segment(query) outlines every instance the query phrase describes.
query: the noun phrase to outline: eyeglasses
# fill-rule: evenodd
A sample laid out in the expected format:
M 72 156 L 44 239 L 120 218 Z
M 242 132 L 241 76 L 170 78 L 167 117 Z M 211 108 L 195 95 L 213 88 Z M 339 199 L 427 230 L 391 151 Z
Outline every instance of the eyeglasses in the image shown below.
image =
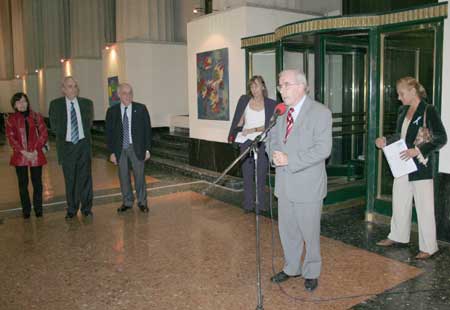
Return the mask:
M 276 87 L 279 92 L 280 92 L 284 89 L 288 88 L 295 85 L 300 85 L 297 83 L 284 83 L 286 84 L 279 85 Z

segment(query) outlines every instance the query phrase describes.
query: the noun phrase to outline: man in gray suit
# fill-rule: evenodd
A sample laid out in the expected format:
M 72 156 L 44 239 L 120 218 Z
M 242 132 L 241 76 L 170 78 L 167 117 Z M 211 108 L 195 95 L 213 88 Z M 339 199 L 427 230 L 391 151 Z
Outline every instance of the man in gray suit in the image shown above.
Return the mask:
M 318 285 L 318 280 L 321 270 L 320 237 L 320 223 L 322 204 L 327 192 L 327 178 L 325 166 L 325 160 L 331 155 L 332 141 L 332 117 L 329 109 L 307 96 L 307 83 L 305 75 L 297 70 L 286 70 L 280 73 L 278 89 L 288 109 L 286 116 L 279 119 L 269 136 L 269 146 L 267 150 L 270 160 L 276 168 L 275 194 L 278 198 L 278 209 L 279 231 L 285 259 L 284 269 L 272 277 L 271 282 L 278 283 L 285 281 L 292 277 L 303 276 L 306 290 L 313 291 Z M 302 266 L 301 259 L 304 249 L 306 255 Z

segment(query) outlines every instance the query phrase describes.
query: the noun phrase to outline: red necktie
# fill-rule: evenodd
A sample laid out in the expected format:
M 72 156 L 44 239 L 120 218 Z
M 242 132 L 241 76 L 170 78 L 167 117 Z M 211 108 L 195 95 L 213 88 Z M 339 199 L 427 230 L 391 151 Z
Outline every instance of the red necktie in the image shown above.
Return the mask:
M 294 108 L 291 107 L 288 112 L 287 119 L 287 123 L 286 132 L 284 140 L 284 143 L 286 143 L 288 136 L 290 133 L 293 127 L 294 122 L 292 114 L 294 112 Z

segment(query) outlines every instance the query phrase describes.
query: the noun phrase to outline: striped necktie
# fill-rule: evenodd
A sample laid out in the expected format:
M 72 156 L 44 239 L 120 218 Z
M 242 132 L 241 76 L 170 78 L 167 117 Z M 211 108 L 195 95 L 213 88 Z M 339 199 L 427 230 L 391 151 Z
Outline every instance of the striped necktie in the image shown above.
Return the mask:
M 287 124 L 285 136 L 284 141 L 285 144 L 286 142 L 288 137 L 293 127 L 294 122 L 292 114 L 293 114 L 294 110 L 295 109 L 291 107 L 288 112 L 287 119 Z
M 127 114 L 127 108 L 129 107 L 125 107 L 124 111 L 123 122 L 123 149 L 127 149 L 129 146 L 129 120 Z
M 76 113 L 73 102 L 71 102 L 70 116 L 71 120 L 71 141 L 74 145 L 75 144 L 79 141 L 79 133 L 78 122 Z

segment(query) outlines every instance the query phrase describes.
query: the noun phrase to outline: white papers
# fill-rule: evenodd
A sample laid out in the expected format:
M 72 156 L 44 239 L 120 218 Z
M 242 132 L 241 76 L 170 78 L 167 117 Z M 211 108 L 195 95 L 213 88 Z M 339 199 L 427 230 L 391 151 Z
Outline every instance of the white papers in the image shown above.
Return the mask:
M 242 133 L 243 132 L 239 132 L 236 137 L 235 140 L 236 143 L 243 143 L 247 141 L 248 140 L 252 140 L 252 141 L 263 132 L 258 132 L 250 133 L 244 136 Z
M 417 171 L 417 166 L 412 158 L 406 161 L 400 158 L 400 153 L 405 150 L 407 150 L 406 142 L 402 139 L 399 140 L 384 147 L 383 150 L 385 156 L 389 164 L 392 173 L 395 178 Z

